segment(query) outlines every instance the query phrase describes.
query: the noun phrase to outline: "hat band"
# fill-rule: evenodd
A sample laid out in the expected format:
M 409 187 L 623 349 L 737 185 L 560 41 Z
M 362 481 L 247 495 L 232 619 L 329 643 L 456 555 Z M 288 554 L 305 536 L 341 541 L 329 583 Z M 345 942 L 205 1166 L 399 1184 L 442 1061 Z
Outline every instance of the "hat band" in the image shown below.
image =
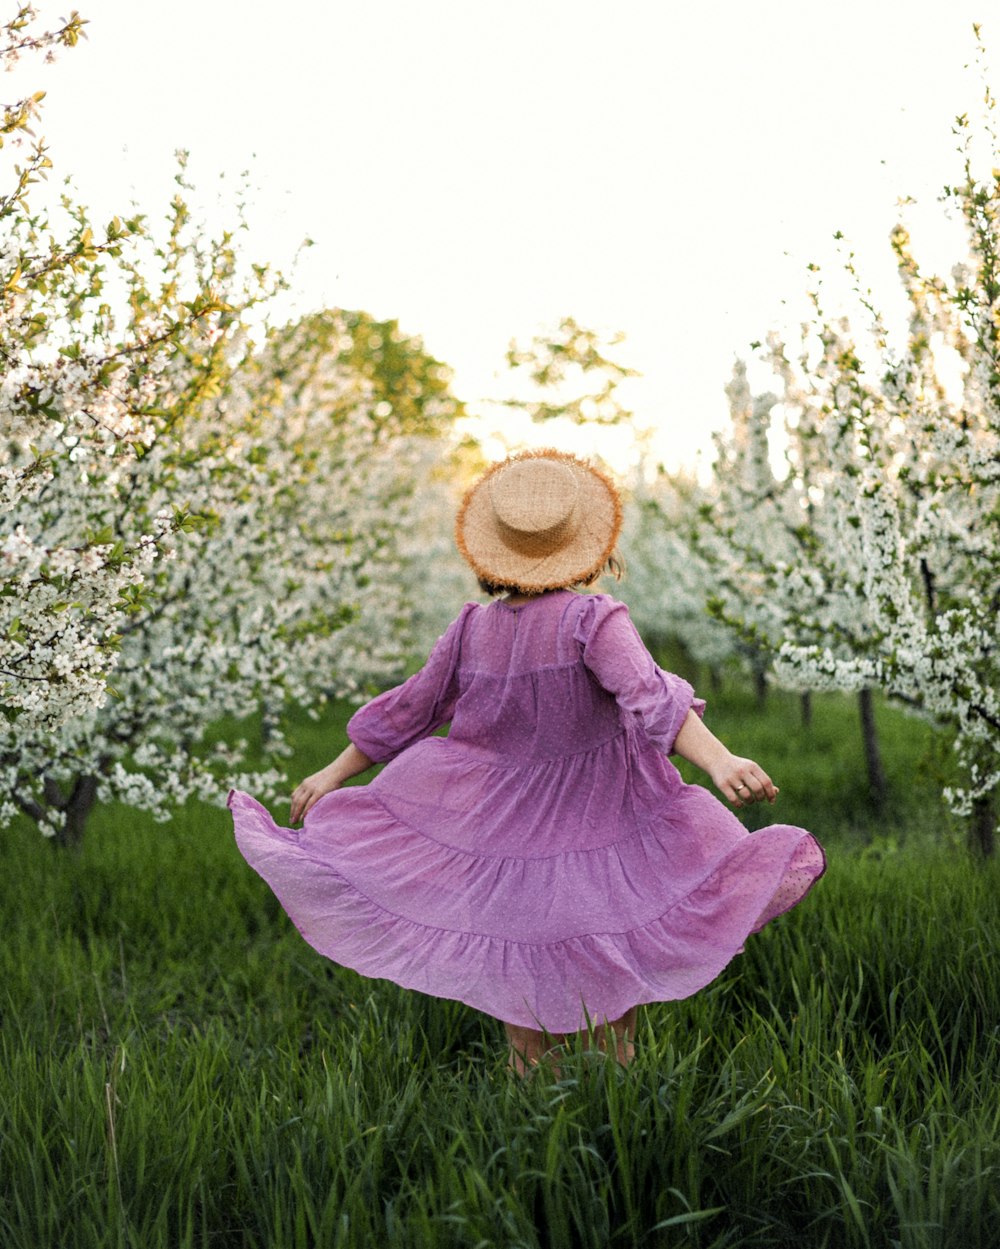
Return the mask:
M 556 553 L 575 537 L 580 525 L 577 514 L 579 509 L 574 507 L 568 515 L 547 529 L 535 531 L 520 530 L 510 525 L 494 514 L 498 534 L 506 547 L 520 555 L 536 558 L 546 557 Z

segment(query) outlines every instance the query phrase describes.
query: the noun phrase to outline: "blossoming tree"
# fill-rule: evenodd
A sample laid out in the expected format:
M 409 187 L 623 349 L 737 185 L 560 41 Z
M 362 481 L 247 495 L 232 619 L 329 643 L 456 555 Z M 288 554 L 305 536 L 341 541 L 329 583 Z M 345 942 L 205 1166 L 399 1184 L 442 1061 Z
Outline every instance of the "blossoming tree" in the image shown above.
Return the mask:
M 706 604 L 716 589 L 711 566 L 698 552 L 690 538 L 691 525 L 705 491 L 697 482 L 680 474 L 661 473 L 649 482 L 640 466 L 626 493 L 621 544 L 627 564 L 626 576 L 614 593 L 628 605 L 632 618 L 648 644 L 655 648 L 677 641 L 694 662 L 705 665 L 717 685 L 723 665 L 741 657 L 738 634 L 710 615 Z
M 813 562 L 838 597 L 863 606 L 864 637 L 821 639 L 809 621 L 790 618 L 778 659 L 780 669 L 812 684 L 852 688 L 873 684 L 951 730 L 964 780 L 946 793 L 954 811 L 969 821 L 971 843 L 982 853 L 993 853 L 1000 770 L 1000 665 L 995 618 L 1000 604 L 1000 379 L 996 312 L 1000 291 L 996 276 L 1000 266 L 999 191 L 995 179 L 980 184 L 968 164 L 964 183 L 946 192 L 967 220 L 971 259 L 956 268 L 949 280 L 922 273 L 912 255 L 905 229 L 894 230 L 892 243 L 911 309 L 908 339 L 900 351 L 893 350 L 878 317 L 874 323 L 879 372 L 867 369 L 844 327 L 820 323 L 813 329 L 819 345 L 812 370 L 800 378 L 799 392 L 820 416 L 813 433 L 828 459 L 821 504 L 839 535 L 838 543 Z M 953 399 L 941 379 L 940 363 L 949 351 L 963 364 L 962 394 Z
M 83 210 L 65 202 L 59 217 L 28 208 L 27 191 L 48 160 L 37 142 L 1 205 L 6 233 L 0 348 L 4 358 L 1 547 L 4 575 L 0 605 L 0 822 L 21 809 L 65 842 L 78 842 L 94 800 L 115 798 L 164 818 L 173 804 L 193 795 L 218 800 L 230 783 L 274 794 L 284 748 L 275 715 L 290 697 L 313 707 L 326 693 L 354 695 L 398 668 L 408 639 L 391 528 L 405 523 L 421 435 L 440 429 L 456 406 L 433 360 L 397 342 L 390 359 L 376 357 L 371 340 L 380 327 L 369 318 L 331 313 L 267 331 L 258 346 L 247 332 L 246 313 L 276 288 L 266 268 L 243 265 L 229 234 L 207 241 L 193 225 L 182 193 L 174 201 L 163 238 L 141 218 L 114 220 L 99 238 Z M 205 728 L 225 717 L 232 723 L 262 707 L 267 713 L 269 762 L 257 776 L 245 774 L 249 744 L 235 729 L 206 747 Z M 55 32 L 26 36 L 34 12 L 27 6 L 6 30 L 8 45 L 39 48 L 76 40 L 79 18 Z M 38 99 L 6 109 L 8 132 L 24 131 Z M 353 357 L 363 331 L 366 368 Z
M 818 303 L 794 360 L 781 342 L 772 341 L 769 353 L 783 387 L 782 403 L 790 417 L 789 477 L 780 485 L 792 550 L 781 549 L 778 527 L 743 524 L 739 530 L 740 555 L 761 581 L 773 618 L 769 629 L 759 631 L 749 614 L 739 623 L 773 647 L 779 678 L 810 688 L 864 689 L 876 687 L 952 732 L 963 780 L 945 792 L 954 812 L 968 821 L 970 843 L 983 854 L 993 853 L 1000 774 L 1000 669 L 996 624 L 1000 596 L 1000 184 L 996 174 L 977 180 L 967 154 L 964 181 L 945 192 L 967 226 L 971 254 L 948 278 L 923 273 L 912 254 L 906 230 L 897 227 L 891 239 L 911 313 L 905 342 L 896 348 L 867 295 L 861 297 L 871 320 L 871 343 L 861 346 L 846 321 L 824 317 Z M 955 396 L 942 381 L 942 360 L 961 362 L 961 395 Z

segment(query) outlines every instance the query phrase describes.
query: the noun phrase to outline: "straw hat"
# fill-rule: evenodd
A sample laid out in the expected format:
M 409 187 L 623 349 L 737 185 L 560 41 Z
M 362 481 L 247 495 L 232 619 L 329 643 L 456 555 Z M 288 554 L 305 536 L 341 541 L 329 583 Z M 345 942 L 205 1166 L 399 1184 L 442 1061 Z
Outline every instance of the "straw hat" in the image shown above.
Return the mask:
M 618 491 L 608 477 L 577 457 L 551 449 L 523 452 L 491 467 L 466 494 L 455 522 L 458 548 L 480 578 L 490 583 L 532 592 L 589 582 L 601 572 L 615 545 L 621 527 L 622 511 Z

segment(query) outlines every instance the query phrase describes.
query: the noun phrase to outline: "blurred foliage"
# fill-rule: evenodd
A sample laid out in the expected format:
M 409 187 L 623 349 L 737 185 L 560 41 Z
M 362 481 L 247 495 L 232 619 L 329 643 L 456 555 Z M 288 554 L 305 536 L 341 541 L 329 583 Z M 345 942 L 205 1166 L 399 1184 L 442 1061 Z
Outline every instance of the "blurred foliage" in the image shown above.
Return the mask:
M 336 363 L 368 382 L 371 389 L 369 421 L 379 438 L 403 435 L 435 435 L 447 432 L 456 420 L 466 414 L 464 404 L 451 393 L 452 370 L 425 350 L 422 337 L 403 333 L 397 320 L 379 320 L 366 311 L 330 309 L 308 314 L 277 333 L 296 342 L 298 351 L 313 358 L 316 370 L 328 370 Z
M 621 404 L 617 393 L 620 382 L 639 374 L 610 355 L 624 340 L 624 334 L 617 334 L 606 340 L 596 331 L 580 325 L 573 317 L 566 316 L 553 331 L 535 336 L 527 347 L 519 347 L 515 340 L 510 343 L 506 357 L 507 366 L 516 374 L 520 371 L 542 394 L 541 398 L 506 400 L 507 406 L 527 412 L 535 422 L 545 422 L 562 417 L 581 425 L 620 425 L 632 419 L 632 412 Z

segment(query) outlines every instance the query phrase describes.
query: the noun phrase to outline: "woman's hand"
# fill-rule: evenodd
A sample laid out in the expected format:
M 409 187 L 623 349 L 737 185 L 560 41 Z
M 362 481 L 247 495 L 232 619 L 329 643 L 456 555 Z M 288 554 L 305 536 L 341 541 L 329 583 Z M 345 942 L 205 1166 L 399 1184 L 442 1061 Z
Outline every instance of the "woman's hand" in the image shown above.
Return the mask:
M 339 788 L 342 783 L 332 771 L 332 764 L 301 781 L 292 794 L 290 820 L 292 824 L 298 823 L 322 796 Z
M 722 795 L 737 808 L 751 805 L 760 801 L 774 802 L 779 791 L 765 771 L 751 759 L 738 757 L 728 751 L 715 762 L 709 773 L 713 783 Z
M 364 772 L 373 765 L 373 761 L 351 742 L 340 755 L 323 769 L 300 782 L 291 796 L 291 808 L 290 823 L 294 824 L 303 819 L 310 809 L 322 796 L 339 788 L 349 779 Z

